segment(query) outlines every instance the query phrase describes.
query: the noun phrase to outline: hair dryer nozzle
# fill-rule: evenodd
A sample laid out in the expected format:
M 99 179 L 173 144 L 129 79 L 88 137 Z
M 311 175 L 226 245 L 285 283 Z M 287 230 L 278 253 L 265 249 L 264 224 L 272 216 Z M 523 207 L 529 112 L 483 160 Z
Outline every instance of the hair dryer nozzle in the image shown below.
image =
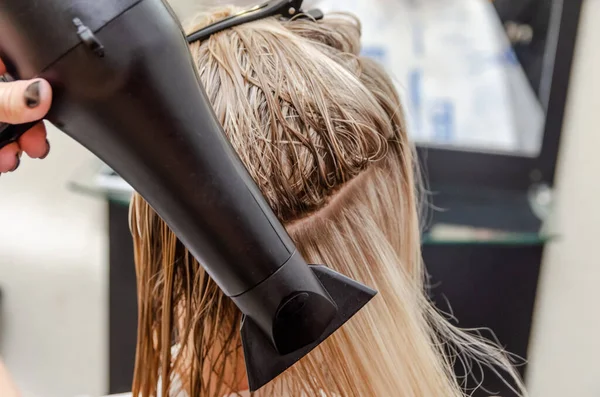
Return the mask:
M 274 379 L 306 355 L 331 335 L 373 298 L 377 292 L 324 266 L 307 266 L 324 289 L 329 300 L 309 292 L 299 292 L 281 304 L 273 323 L 272 341 L 260 325 L 250 317 L 244 316 L 241 331 L 248 380 L 251 391 L 256 391 Z

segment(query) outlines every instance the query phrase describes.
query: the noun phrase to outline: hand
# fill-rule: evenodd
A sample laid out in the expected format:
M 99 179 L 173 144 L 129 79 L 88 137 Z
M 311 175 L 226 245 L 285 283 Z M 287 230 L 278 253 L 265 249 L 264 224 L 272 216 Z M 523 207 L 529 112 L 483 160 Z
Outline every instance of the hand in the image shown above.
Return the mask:
M 12 124 L 21 124 L 42 119 L 50 109 L 52 98 L 52 92 L 50 84 L 41 78 L 29 81 L 0 82 L 0 122 Z M 30 157 L 43 159 L 49 154 L 50 146 L 46 137 L 46 130 L 44 125 L 41 121 L 20 137 L 18 141 L 10 144 L 0 149 L 0 173 L 11 172 L 18 168 L 22 151 Z M 6 74 L 6 67 L 0 58 L 0 75 Z
M 0 396 L 5 397 L 17 397 L 20 395 L 10 376 L 8 372 L 0 359 Z

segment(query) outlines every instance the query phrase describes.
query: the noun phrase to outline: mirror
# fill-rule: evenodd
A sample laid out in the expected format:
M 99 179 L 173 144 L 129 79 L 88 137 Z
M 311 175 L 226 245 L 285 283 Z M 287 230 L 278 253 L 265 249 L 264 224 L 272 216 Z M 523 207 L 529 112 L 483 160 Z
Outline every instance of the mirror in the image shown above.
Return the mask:
M 402 96 L 410 132 L 418 146 L 534 157 L 540 153 L 545 116 L 542 103 L 528 77 L 528 73 L 513 50 L 513 44 L 538 45 L 538 33 L 531 26 L 501 18 L 493 3 L 484 1 L 446 0 L 410 1 L 322 0 L 318 4 L 324 10 L 346 10 L 360 16 L 363 26 L 363 54 L 375 58 L 395 77 L 398 90 Z M 549 14 L 537 17 L 548 20 Z M 504 7 L 510 9 L 508 2 L 504 1 Z

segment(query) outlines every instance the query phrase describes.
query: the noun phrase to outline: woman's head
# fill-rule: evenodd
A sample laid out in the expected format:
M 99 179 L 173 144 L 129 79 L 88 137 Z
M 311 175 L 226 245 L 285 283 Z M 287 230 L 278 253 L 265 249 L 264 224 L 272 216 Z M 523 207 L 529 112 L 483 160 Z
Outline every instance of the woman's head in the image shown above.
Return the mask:
M 324 264 L 379 291 L 379 295 L 334 335 L 262 391 L 262 395 L 453 396 L 461 394 L 444 353 L 444 340 L 471 343 L 475 354 L 493 353 L 486 345 L 455 330 L 434 311 L 426 297 L 423 283 L 424 273 L 420 259 L 415 173 L 412 154 L 403 120 L 400 100 L 389 77 L 376 63 L 360 56 L 360 25 L 356 19 L 341 14 L 318 21 L 307 19 L 284 21 L 271 17 L 232 28 L 191 46 L 202 83 L 229 140 L 308 263 Z M 136 195 L 132 204 L 131 223 L 135 246 L 139 307 L 138 345 L 134 391 L 144 396 L 154 395 L 159 376 L 166 392 L 174 378 L 189 395 L 221 396 L 244 389 L 244 373 L 239 333 L 240 313 L 143 199 Z M 227 16 L 232 9 L 203 16 L 195 28 Z M 499 363 L 505 358 L 498 354 L 489 358 Z

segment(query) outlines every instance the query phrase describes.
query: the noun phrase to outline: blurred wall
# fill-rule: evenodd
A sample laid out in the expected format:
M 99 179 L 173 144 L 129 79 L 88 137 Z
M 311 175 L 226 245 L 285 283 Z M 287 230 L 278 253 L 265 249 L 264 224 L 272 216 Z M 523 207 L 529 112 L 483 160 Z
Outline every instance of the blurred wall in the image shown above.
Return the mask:
M 529 388 L 533 397 L 562 397 L 566 396 L 593 397 L 600 396 L 600 232 L 600 74 L 600 52 L 598 46 L 600 39 L 600 0 L 585 0 L 573 73 L 557 178 L 557 194 L 556 221 L 560 239 L 546 249 L 530 351 Z
M 261 1 L 253 0 L 201 0 L 203 1 L 195 0 L 169 0 L 169 2 L 172 6 L 174 11 L 178 14 L 184 23 L 189 19 L 194 17 L 196 13 L 221 6 L 232 4 L 241 7 L 247 7 L 262 3 Z M 309 2 L 305 0 L 305 4 Z
M 3 293 L 0 327 L 0 355 L 22 390 L 23 396 L 70 397 L 87 394 L 97 397 L 106 391 L 107 335 L 107 244 L 106 205 L 104 201 L 74 193 L 67 188 L 67 183 L 79 167 L 88 165 L 93 156 L 61 132 L 54 130 L 50 132 L 52 151 L 45 161 L 23 158 L 19 172 L 0 176 L 0 287 Z

